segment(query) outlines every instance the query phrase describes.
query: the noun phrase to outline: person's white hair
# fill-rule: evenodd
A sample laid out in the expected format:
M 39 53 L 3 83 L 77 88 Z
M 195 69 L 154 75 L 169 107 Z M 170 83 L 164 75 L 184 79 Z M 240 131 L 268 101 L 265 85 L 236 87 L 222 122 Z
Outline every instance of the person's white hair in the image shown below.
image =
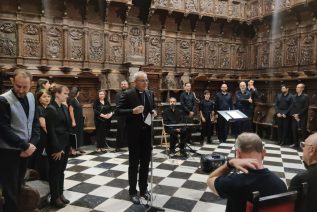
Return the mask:
M 147 74 L 143 71 L 140 71 L 136 72 L 133 76 L 133 81 L 136 81 L 139 77 L 143 76 L 147 77 Z

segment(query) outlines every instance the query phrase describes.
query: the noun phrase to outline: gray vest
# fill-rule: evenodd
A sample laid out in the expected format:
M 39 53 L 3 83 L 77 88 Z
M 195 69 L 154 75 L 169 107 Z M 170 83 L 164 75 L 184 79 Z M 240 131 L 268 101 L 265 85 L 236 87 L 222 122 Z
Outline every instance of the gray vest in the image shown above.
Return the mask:
M 29 105 L 29 116 L 27 117 L 21 104 L 12 91 L 13 90 L 9 90 L 9 91 L 1 95 L 2 96 L 7 100 L 10 105 L 11 113 L 11 123 L 12 131 L 19 137 L 26 142 L 28 142 L 31 138 L 32 132 L 32 128 L 35 112 L 35 99 L 33 94 L 29 92 L 28 94 L 27 92 L 27 97 Z

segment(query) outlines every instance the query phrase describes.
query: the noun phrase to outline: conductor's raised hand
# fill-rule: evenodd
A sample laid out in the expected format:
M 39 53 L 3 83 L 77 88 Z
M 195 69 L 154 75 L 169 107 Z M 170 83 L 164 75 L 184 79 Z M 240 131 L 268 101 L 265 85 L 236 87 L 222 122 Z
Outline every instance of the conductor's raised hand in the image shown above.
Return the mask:
M 133 109 L 133 114 L 139 114 L 143 113 L 144 109 L 144 106 L 140 105 L 134 108 Z

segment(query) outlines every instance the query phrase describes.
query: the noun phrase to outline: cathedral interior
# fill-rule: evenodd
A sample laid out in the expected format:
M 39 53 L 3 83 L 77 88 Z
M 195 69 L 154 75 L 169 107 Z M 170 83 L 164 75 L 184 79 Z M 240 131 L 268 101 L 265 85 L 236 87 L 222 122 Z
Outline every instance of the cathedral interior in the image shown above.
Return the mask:
M 127 79 L 133 86 L 132 75 L 141 69 L 147 73 L 149 80 L 149 89 L 154 91 L 160 117 L 162 107 L 169 97 L 176 97 L 178 102 L 184 83 L 190 82 L 197 98 L 202 99 L 204 90 L 209 89 L 212 97 L 218 92 L 222 83 L 228 83 L 229 92 L 233 93 L 238 89 L 240 81 L 254 80 L 256 88 L 264 95 L 257 99 L 253 120 L 259 133 L 266 139 L 273 142 L 268 144 L 269 156 L 265 163 L 287 183 L 300 169 L 304 169 L 301 159 L 301 153 L 288 148 L 283 148 L 274 144 L 276 134 L 274 101 L 282 83 L 288 85 L 293 94 L 297 83 L 302 83 L 306 85 L 305 93 L 309 96 L 310 102 L 307 129 L 311 132 L 317 132 L 317 0 L 311 0 L 1 0 L 0 7 L 0 94 L 11 88 L 10 77 L 17 68 L 25 68 L 33 74 L 32 90 L 35 90 L 37 78 L 47 78 L 52 82 L 81 87 L 81 92 L 78 98 L 84 109 L 85 121 L 85 139 L 90 140 L 94 131 L 92 103 L 97 97 L 99 88 L 107 91 L 109 100 L 113 105 L 115 96 L 120 89 L 120 81 Z M 104 155 L 83 155 L 69 162 L 65 185 L 72 204 L 60 211 L 122 211 L 137 210 L 127 200 L 127 154 L 108 153 Z M 207 175 L 198 172 L 199 160 L 194 157 L 185 161 L 171 161 L 163 156 L 164 148 L 159 148 L 154 151 L 156 155 L 154 162 L 154 192 L 158 193 L 155 197 L 157 205 L 169 211 L 225 211 L 225 201 L 211 193 L 206 187 Z M 207 145 L 197 150 L 201 153 L 220 152 L 234 157 L 233 145 Z M 158 125 L 155 129 L 155 143 L 160 144 L 161 129 Z M 102 164 L 113 174 L 103 173 Z

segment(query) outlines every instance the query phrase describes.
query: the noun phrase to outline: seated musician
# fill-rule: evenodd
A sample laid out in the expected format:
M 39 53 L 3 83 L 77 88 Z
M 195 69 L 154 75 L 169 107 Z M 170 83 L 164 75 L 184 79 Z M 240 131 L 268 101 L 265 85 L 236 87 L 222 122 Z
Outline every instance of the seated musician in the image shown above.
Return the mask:
M 186 156 L 185 148 L 185 144 L 187 139 L 189 135 L 189 129 L 188 131 L 186 127 L 172 127 L 165 126 L 165 130 L 170 134 L 170 153 L 175 154 L 175 148 L 178 138 L 178 134 L 180 134 L 180 145 L 179 145 L 181 156 Z M 177 108 L 176 107 L 176 98 L 172 97 L 169 100 L 169 104 L 170 106 L 163 111 L 163 116 L 164 124 L 166 125 L 173 124 L 177 124 L 184 123 L 184 116 L 181 110 Z

